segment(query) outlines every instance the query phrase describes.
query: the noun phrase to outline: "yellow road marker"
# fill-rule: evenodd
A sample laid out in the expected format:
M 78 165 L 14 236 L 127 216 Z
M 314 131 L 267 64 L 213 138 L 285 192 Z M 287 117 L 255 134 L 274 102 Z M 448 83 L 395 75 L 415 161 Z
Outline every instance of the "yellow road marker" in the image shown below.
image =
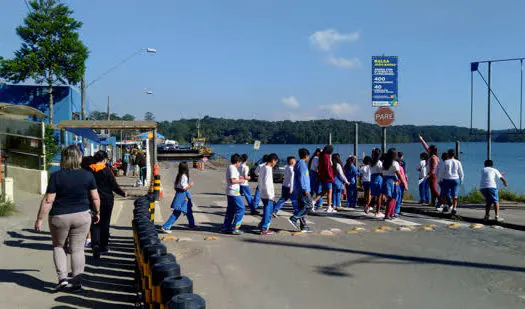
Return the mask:
M 206 241 L 215 241 L 220 239 L 216 236 L 207 236 L 203 239 Z
M 384 231 L 391 230 L 391 227 L 389 226 L 381 226 L 377 229 L 379 229 Z
M 297 236 L 302 235 L 305 233 L 301 232 L 293 232 L 292 231 L 291 236 Z
M 334 233 L 332 231 L 328 230 L 324 230 L 320 232 L 319 235 L 324 236 L 333 236 Z
M 425 226 L 422 228 L 422 229 L 426 231 L 432 231 L 435 229 L 429 225 Z
M 403 227 L 399 227 L 398 230 L 401 231 L 406 231 L 410 232 L 414 230 L 413 229 L 407 226 L 401 226 Z
M 164 236 L 162 239 L 162 241 L 178 241 L 178 237 L 174 236 Z
M 341 233 L 342 231 L 342 230 L 337 228 L 334 228 L 330 229 L 331 232 L 336 233 Z
M 290 231 L 284 230 L 280 230 L 276 233 L 279 234 L 283 235 L 287 235 L 291 234 Z
M 461 227 L 461 225 L 457 223 L 451 223 L 453 224 L 449 224 L 447 227 L 451 229 L 455 229 Z
M 471 223 L 470 228 L 475 229 L 479 229 L 484 227 L 484 225 L 482 224 L 472 224 Z

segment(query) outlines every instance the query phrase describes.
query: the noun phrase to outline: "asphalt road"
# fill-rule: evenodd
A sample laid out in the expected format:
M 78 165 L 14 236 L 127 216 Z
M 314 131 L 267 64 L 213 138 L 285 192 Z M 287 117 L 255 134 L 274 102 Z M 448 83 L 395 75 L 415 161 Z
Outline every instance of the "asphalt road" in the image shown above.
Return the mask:
M 284 216 L 273 220 L 271 228 L 279 233 L 269 236 L 260 236 L 253 232 L 261 217 L 246 215 L 243 228 L 246 233 L 241 236 L 222 235 L 218 233 L 224 217 L 226 198 L 224 194 L 224 170 L 192 171 L 190 179 L 196 184 L 192 191 L 195 205 L 195 217 L 200 230 L 194 231 L 187 230 L 187 221 L 183 217 L 174 227 L 175 231 L 172 235 L 179 237 L 179 241 L 165 241 L 169 249 L 177 256 L 183 272 L 194 280 L 195 292 L 206 298 L 209 308 L 247 309 L 304 308 L 401 308 L 405 309 L 436 308 L 525 308 L 525 233 L 518 231 L 485 227 L 473 228 L 470 224 L 409 214 L 394 222 L 385 222 L 372 216 L 365 216 L 361 209 L 341 212 L 335 215 L 309 217 L 315 233 L 294 236 L 290 233 L 291 227 Z M 163 163 L 162 178 L 165 196 L 161 203 L 159 223 L 170 214 L 169 205 L 173 196 L 172 184 L 176 171 L 175 165 Z M 217 236 L 218 240 L 203 240 L 207 236 Z M 284 210 L 290 212 L 291 204 L 286 204 Z

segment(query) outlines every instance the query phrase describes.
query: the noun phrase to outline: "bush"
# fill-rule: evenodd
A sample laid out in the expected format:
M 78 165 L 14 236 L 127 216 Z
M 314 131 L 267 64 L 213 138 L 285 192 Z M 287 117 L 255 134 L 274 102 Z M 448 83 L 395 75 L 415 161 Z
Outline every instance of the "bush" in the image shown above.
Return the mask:
M 0 197 L 0 217 L 5 217 L 11 215 L 15 210 L 15 204 L 11 201 L 3 201 L 3 197 Z
M 480 191 L 479 189 L 475 188 L 467 195 L 459 197 L 460 202 L 466 203 L 481 204 L 479 203 L 483 204 L 485 203 L 485 199 L 483 195 Z
M 525 195 L 521 194 L 513 193 L 506 189 L 503 189 L 499 191 L 499 198 L 502 200 L 518 202 L 525 202 Z

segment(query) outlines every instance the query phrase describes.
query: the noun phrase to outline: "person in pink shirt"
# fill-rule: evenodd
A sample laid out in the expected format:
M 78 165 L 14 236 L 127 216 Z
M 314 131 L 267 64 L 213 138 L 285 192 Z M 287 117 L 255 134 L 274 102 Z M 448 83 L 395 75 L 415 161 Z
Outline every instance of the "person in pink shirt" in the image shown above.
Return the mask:
M 428 165 L 428 172 L 427 176 L 430 187 L 431 193 L 431 205 L 435 207 L 436 205 L 436 200 L 438 200 L 440 196 L 440 193 L 437 188 L 438 184 L 438 176 L 436 172 L 437 167 L 439 163 L 438 148 L 434 145 L 428 146 L 422 136 L 419 136 L 419 139 L 429 156 L 428 162 L 427 167 Z
M 400 166 L 400 171 L 401 177 L 405 180 L 404 182 L 400 180 L 398 181 L 399 183 L 399 189 L 396 200 L 396 204 L 394 216 L 395 217 L 399 216 L 403 199 L 403 196 L 405 191 L 405 187 L 402 183 L 408 183 L 408 179 L 406 175 L 404 166 L 403 161 L 403 154 L 402 152 L 398 152 L 398 156 L 397 160 Z

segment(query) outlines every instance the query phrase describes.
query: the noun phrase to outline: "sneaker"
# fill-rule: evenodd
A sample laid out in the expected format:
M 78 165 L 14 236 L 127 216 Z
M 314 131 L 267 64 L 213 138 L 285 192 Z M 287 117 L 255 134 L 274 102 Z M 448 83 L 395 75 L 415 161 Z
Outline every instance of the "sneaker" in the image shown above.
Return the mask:
M 166 234 L 170 234 L 173 232 L 170 230 L 166 230 L 168 229 L 161 228 L 161 232 Z
M 302 228 L 301 231 L 301 232 L 306 233 L 312 233 L 313 231 L 307 226 L 306 226 Z
M 441 207 L 436 207 L 436 211 L 441 212 L 445 211 L 444 210 L 444 208 L 440 206 Z
M 483 219 L 484 222 L 488 222 L 490 219 L 490 217 L 489 216 L 485 216 Z
M 328 213 L 337 213 L 337 210 L 333 209 L 335 208 L 329 207 L 328 207 L 326 211 Z
M 453 216 L 455 216 L 457 213 L 458 212 L 454 209 L 452 209 L 451 214 Z
M 365 206 L 364 209 L 364 213 L 367 214 L 369 213 L 369 207 Z
M 503 222 L 504 220 L 502 217 L 498 216 L 496 216 L 495 219 L 497 222 Z
M 90 248 L 91 246 L 91 239 L 86 239 L 85 244 L 85 248 Z
M 231 235 L 242 235 L 243 233 L 242 231 L 238 229 L 234 229 L 231 233 L 233 234 Z
M 446 207 L 443 207 L 443 213 L 445 213 L 449 211 L 449 207 L 448 206 L 444 206 Z
M 297 220 L 292 217 L 289 217 L 287 221 L 293 226 L 295 230 L 299 231 L 300 229 L 297 225 Z
M 272 215 L 273 218 L 278 218 L 279 217 L 277 212 L 273 212 Z
M 59 292 L 64 290 L 69 284 L 67 280 L 68 279 L 61 279 L 55 288 L 55 292 Z
M 79 283 L 75 283 L 77 284 L 68 284 L 67 286 L 67 290 L 70 292 L 74 293 L 81 292 L 83 288 L 81 284 Z
M 264 235 L 272 235 L 276 233 L 268 229 L 266 230 L 261 231 L 261 233 L 259 234 Z

